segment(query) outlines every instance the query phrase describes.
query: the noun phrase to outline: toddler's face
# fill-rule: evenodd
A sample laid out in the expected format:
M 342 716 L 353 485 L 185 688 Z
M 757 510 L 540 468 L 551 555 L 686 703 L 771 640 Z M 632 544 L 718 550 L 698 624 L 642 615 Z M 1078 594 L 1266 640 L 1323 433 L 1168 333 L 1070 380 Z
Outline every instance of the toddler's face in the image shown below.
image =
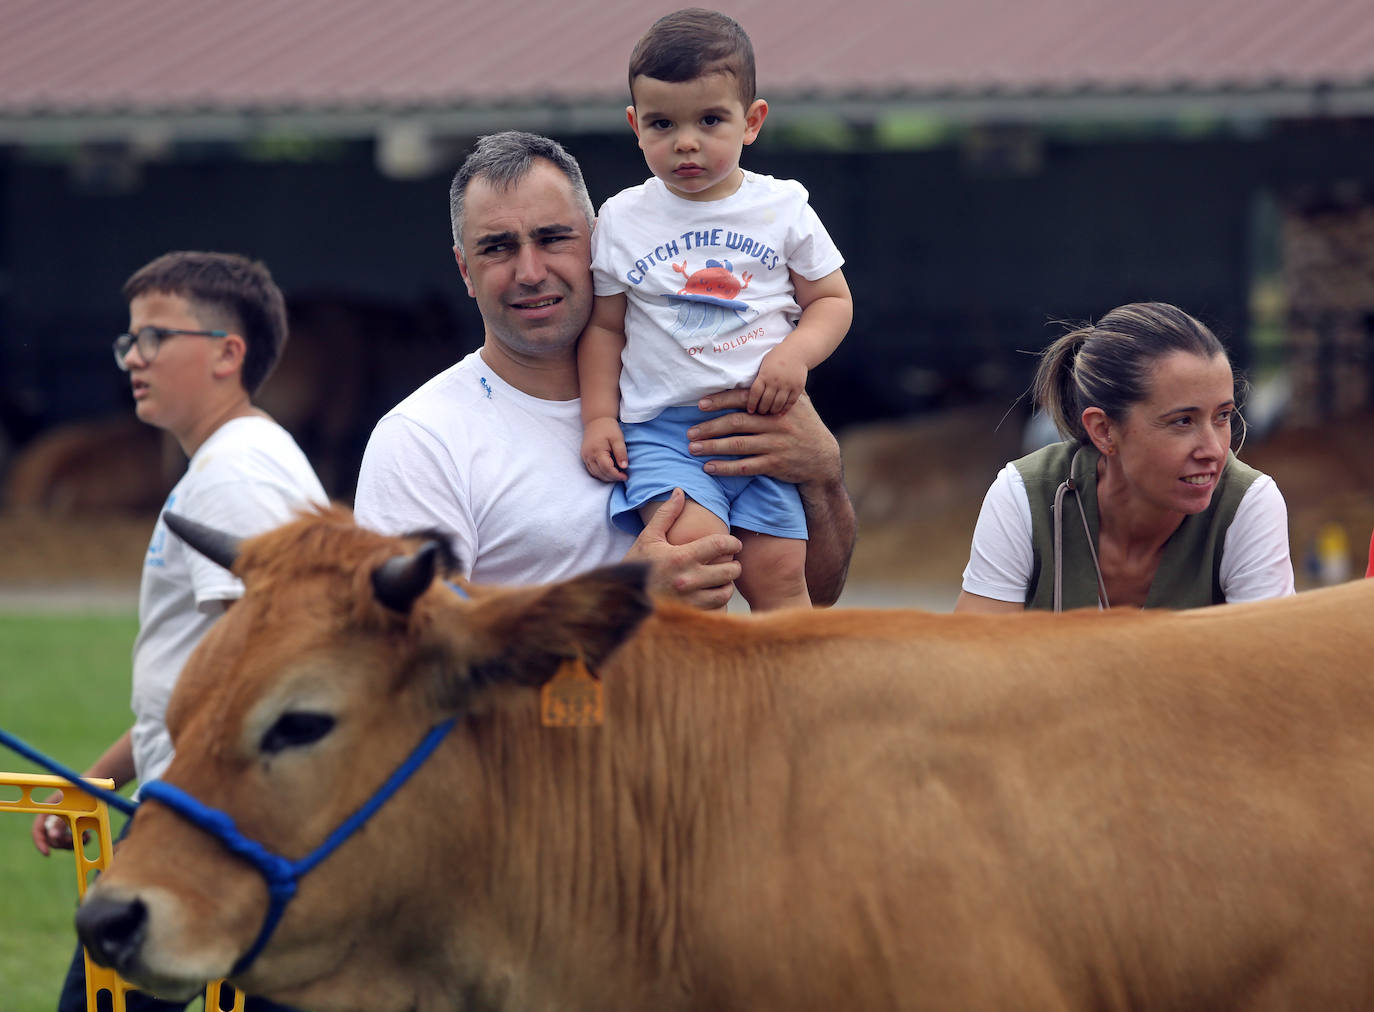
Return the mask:
M 627 118 L 636 135 L 650 170 L 676 194 L 690 200 L 716 200 L 732 194 L 740 184 L 739 160 L 742 147 L 753 142 L 767 114 L 767 103 L 757 98 L 746 110 L 741 100 L 733 74 L 718 71 L 685 82 L 673 83 L 643 76 L 635 78 L 633 93 L 636 104 L 627 108 Z

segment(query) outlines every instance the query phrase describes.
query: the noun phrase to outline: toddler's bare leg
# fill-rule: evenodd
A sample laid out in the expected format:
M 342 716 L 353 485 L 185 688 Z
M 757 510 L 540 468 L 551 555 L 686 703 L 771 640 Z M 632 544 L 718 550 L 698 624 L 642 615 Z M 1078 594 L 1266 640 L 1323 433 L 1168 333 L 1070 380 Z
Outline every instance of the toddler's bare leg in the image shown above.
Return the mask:
M 758 533 L 736 528 L 734 532 L 744 545 L 738 557 L 743 572 L 735 584 L 754 612 L 791 607 L 811 607 L 805 579 L 806 541 Z
M 666 533 L 667 541 L 673 545 L 683 545 L 709 535 L 729 533 L 728 525 L 708 509 L 688 497 L 681 513 Z M 639 508 L 641 519 L 647 524 L 666 499 L 648 502 Z M 722 556 L 718 561 L 728 561 L 729 556 Z

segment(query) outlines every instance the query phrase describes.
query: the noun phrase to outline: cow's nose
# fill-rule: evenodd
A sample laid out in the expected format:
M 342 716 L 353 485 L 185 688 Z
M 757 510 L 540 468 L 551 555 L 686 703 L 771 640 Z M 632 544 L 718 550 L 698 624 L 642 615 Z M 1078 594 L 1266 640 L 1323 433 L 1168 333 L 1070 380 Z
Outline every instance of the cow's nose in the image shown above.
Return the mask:
M 80 905 L 75 918 L 78 935 L 94 961 L 100 965 L 120 970 L 129 965 L 136 956 L 146 934 L 147 910 L 142 901 L 137 899 L 123 900 L 92 896 Z

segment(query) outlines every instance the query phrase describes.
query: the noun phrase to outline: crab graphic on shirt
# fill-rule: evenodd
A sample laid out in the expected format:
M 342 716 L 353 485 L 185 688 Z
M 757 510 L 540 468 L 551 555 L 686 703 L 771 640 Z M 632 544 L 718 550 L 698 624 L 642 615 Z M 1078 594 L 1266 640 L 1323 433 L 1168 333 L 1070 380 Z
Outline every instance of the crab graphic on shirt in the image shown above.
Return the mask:
M 664 296 L 678 303 L 678 314 L 673 329 L 674 337 L 709 338 L 737 328 L 746 322 L 741 313 L 749 308 L 748 303 L 735 298 L 748 287 L 753 276 L 745 270 L 736 278 L 731 262 L 708 259 L 704 268 L 689 272 L 686 259 L 680 264 L 672 263 L 673 270 L 685 276 L 686 284 L 677 293 Z

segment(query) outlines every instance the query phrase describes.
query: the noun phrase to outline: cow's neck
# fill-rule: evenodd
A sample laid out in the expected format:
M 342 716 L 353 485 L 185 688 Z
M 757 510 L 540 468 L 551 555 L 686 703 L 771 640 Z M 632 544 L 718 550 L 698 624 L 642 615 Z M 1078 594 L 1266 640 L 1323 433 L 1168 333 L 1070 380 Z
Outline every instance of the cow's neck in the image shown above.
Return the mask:
M 671 671 L 654 666 L 664 620 L 654 619 L 603 667 L 607 722 L 599 729 L 542 728 L 533 707 L 502 715 L 499 735 L 479 745 L 487 765 L 494 818 L 492 852 L 503 857 L 492 883 L 492 901 L 511 918 L 505 928 L 514 950 L 528 954 L 530 974 L 578 978 L 550 980 L 549 987 L 564 995 L 600 987 L 602 1008 L 615 1005 L 604 992 L 610 968 L 629 990 L 621 1007 L 650 1007 L 661 989 L 679 993 L 690 968 L 696 917 L 705 883 L 739 866 L 739 852 L 762 846 L 756 835 L 743 836 L 754 792 L 781 790 L 788 775 L 782 749 L 768 745 L 772 722 L 768 673 L 748 670 L 748 655 L 698 637 L 674 638 Z M 569 949 L 565 935 L 570 923 L 587 943 L 577 966 L 556 966 Z

